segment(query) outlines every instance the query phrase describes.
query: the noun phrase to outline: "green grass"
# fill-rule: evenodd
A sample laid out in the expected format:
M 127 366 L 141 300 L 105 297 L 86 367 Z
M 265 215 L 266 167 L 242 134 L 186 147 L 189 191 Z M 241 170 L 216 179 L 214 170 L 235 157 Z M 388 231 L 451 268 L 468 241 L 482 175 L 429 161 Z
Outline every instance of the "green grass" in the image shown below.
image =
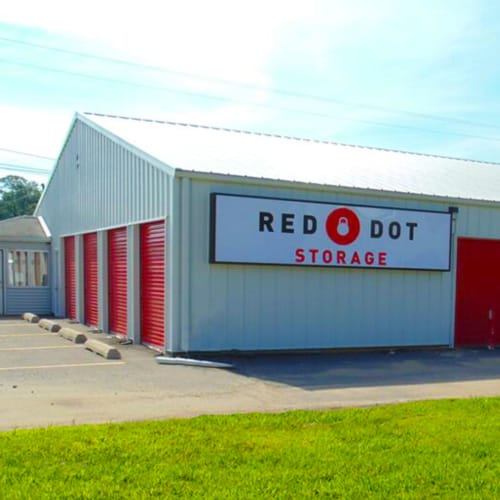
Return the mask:
M 280 414 L 258 414 L 202 417 L 183 420 L 25 430 L 0 433 L 0 499 L 61 498 L 294 498 L 318 497 L 329 498 L 407 498 L 500 499 L 500 398 L 482 399 L 433 401 L 372 408 L 322 412 L 299 411 Z

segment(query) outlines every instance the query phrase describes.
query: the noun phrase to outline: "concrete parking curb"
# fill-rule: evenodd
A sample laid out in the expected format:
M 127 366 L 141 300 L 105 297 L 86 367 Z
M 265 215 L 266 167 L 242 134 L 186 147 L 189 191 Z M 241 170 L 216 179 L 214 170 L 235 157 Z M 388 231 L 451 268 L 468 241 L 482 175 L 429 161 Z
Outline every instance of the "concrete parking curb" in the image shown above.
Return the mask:
M 121 359 L 121 354 L 116 348 L 98 340 L 87 340 L 84 347 L 89 350 L 99 355 L 100 355 L 106 359 Z
M 87 338 L 85 334 L 69 328 L 65 328 L 60 329 L 59 334 L 60 336 L 77 344 L 84 344 L 87 340 Z
M 22 319 L 24 319 L 24 320 L 34 324 L 39 322 L 39 318 L 36 314 L 27 312 L 22 315 Z
M 58 332 L 61 330 L 61 326 L 57 323 L 53 321 L 47 319 L 43 319 L 38 322 L 39 327 L 47 330 L 51 332 Z

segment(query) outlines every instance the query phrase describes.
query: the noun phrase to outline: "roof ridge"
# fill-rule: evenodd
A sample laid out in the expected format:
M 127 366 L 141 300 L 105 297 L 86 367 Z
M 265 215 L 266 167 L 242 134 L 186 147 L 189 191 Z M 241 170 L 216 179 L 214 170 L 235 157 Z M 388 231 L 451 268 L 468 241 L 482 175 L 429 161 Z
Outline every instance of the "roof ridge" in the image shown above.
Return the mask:
M 84 111 L 84 115 L 135 121 L 187 127 L 198 128 L 221 131 L 268 137 L 278 138 L 288 140 L 335 145 L 344 147 L 396 153 L 410 155 L 434 158 L 444 159 L 483 164 L 500 166 L 500 162 L 470 159 L 450 156 L 427 153 L 414 152 L 388 148 L 351 144 L 334 141 L 300 137 L 247 130 L 194 123 L 169 120 L 152 119 L 148 118 L 92 112 Z

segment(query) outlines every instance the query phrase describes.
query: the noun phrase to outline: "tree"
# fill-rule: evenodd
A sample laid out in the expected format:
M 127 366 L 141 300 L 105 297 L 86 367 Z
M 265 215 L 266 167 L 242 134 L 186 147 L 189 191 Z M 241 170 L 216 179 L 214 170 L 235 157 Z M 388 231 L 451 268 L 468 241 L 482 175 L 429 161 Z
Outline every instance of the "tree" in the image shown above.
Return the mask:
M 0 179 L 0 220 L 22 215 L 32 215 L 42 192 L 42 186 L 33 181 L 29 181 L 20 176 L 8 175 Z

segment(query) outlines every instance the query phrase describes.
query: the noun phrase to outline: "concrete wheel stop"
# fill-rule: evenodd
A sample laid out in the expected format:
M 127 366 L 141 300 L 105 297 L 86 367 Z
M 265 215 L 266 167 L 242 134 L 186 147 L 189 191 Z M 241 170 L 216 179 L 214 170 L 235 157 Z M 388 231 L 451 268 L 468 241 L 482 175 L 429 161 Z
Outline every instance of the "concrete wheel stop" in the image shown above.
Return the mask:
M 39 327 L 42 328 L 51 332 L 58 332 L 62 329 L 61 328 L 60 324 L 59 324 L 54 321 L 46 319 L 41 319 L 38 323 Z
M 26 312 L 22 315 L 22 319 L 30 323 L 32 323 L 34 324 L 39 322 L 39 318 L 36 314 L 28 312 Z
M 90 339 L 85 342 L 85 349 L 89 350 L 105 358 L 105 359 L 109 359 L 116 360 L 121 359 L 121 354 L 116 348 L 101 341 L 93 339 Z
M 85 334 L 77 331 L 70 328 L 65 327 L 65 328 L 60 329 L 59 334 L 60 336 L 77 344 L 84 344 L 87 340 L 87 338 Z

